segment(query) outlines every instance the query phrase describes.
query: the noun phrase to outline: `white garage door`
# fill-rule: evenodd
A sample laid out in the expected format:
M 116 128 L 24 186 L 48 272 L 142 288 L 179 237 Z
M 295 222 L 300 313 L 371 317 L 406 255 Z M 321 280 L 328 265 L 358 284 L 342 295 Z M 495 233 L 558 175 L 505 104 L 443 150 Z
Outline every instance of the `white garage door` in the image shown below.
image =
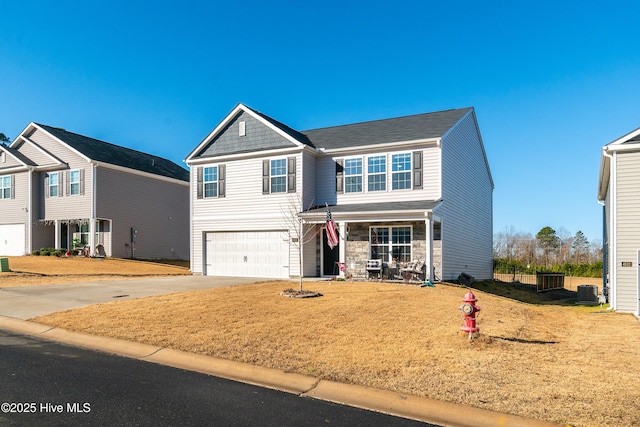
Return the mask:
M 289 278 L 289 251 L 288 232 L 283 231 L 256 231 L 234 232 L 210 232 L 206 234 L 205 258 L 206 262 L 205 275 L 218 276 L 253 277 L 278 278 Z
M 7 256 L 20 256 L 25 255 L 25 224 L 10 224 L 8 225 L 0 225 L 0 255 Z

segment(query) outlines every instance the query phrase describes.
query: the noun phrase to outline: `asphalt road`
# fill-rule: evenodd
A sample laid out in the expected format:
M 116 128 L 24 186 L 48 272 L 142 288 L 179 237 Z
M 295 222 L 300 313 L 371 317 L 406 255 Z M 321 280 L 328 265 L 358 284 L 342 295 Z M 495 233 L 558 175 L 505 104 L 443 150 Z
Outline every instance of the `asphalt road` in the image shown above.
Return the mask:
M 44 426 L 74 425 L 111 426 L 317 426 L 425 426 L 419 422 L 303 397 L 137 360 L 69 346 L 11 332 L 0 330 L 0 425 L 15 426 L 33 425 Z

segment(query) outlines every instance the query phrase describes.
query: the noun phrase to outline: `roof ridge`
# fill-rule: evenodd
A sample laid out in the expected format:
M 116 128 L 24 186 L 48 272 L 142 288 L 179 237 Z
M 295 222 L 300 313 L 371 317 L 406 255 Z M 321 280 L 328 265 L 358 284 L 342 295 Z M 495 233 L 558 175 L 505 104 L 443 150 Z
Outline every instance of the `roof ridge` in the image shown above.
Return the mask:
M 373 123 L 389 121 L 429 115 L 452 112 L 453 111 L 460 111 L 465 110 L 470 111 L 474 109 L 473 105 L 472 107 L 454 108 L 430 112 L 421 113 L 415 114 L 410 114 L 402 116 L 391 117 L 379 119 L 367 120 L 359 122 L 340 124 L 342 125 L 326 126 L 318 128 L 307 129 L 299 132 L 303 133 L 312 131 L 328 129 L 344 127 L 358 125 L 371 124 Z

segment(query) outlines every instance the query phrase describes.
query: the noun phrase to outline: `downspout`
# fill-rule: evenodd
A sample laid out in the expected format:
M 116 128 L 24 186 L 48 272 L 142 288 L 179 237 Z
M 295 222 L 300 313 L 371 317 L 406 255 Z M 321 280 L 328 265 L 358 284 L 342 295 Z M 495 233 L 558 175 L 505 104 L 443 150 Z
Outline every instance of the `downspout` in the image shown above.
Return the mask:
M 616 164 L 614 155 L 608 153 L 608 147 L 604 146 L 602 151 L 602 155 L 610 159 L 610 167 L 609 171 L 610 179 L 609 183 L 610 199 L 610 218 L 607 218 L 605 202 L 602 200 L 603 212 L 603 265 L 602 269 L 603 281 L 603 295 L 605 295 L 607 302 L 610 302 L 611 308 L 615 310 L 617 305 L 615 295 L 609 295 L 610 289 L 607 283 L 616 283 L 616 269 L 614 265 L 609 273 L 609 251 L 611 254 L 611 259 L 615 261 L 617 252 L 616 247 L 616 220 L 617 210 L 616 206 L 617 202 L 616 197 Z M 612 227 L 608 233 L 607 222 Z M 609 274 L 611 275 L 610 280 L 606 280 Z M 609 243 L 611 240 L 611 251 L 609 249 Z

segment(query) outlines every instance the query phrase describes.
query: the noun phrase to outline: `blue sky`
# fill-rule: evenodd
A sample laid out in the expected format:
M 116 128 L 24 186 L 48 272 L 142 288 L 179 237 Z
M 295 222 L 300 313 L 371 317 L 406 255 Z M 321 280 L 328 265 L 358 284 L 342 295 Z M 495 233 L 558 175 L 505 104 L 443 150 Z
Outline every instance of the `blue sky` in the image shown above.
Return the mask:
M 547 225 L 571 235 L 581 229 L 590 240 L 601 239 L 601 211 L 596 196 L 601 147 L 640 126 L 640 36 L 637 30 L 640 3 L 629 1 L 446 2 L 426 1 L 277 1 L 211 2 L 199 1 L 21 2 L 0 0 L 0 131 L 13 139 L 31 120 L 169 158 L 182 165 L 182 160 L 239 101 L 299 130 L 471 106 L 475 108 L 494 180 L 494 232 L 509 228 L 534 234 Z

